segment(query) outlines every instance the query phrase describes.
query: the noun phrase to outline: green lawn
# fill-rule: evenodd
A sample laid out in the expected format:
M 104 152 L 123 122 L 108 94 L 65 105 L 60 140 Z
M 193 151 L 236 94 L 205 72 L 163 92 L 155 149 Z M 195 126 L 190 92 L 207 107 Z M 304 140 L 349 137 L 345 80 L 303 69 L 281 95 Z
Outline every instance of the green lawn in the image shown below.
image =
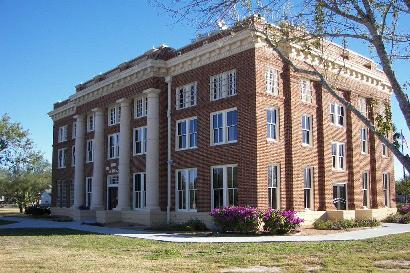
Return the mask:
M 234 268 L 249 268 L 261 266 L 271 269 L 279 269 L 283 272 L 313 272 L 317 270 L 324 272 L 410 272 L 410 233 L 390 236 L 364 241 L 313 243 L 208 244 L 179 244 L 158 242 L 113 236 L 89 234 L 76 231 L 56 229 L 52 230 L 31 229 L 19 230 L 0 230 L 0 272 L 160 272 L 234 272 Z

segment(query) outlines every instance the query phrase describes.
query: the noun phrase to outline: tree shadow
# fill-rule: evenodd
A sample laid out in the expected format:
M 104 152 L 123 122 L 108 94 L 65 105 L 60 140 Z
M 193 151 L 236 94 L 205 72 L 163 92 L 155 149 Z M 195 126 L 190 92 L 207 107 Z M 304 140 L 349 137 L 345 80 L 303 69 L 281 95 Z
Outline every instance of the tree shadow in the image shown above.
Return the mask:
M 25 228 L 1 229 L 0 227 L 0 236 L 52 236 L 73 235 L 95 235 L 95 233 L 71 229 L 55 228 L 40 228 L 36 229 L 32 228 Z

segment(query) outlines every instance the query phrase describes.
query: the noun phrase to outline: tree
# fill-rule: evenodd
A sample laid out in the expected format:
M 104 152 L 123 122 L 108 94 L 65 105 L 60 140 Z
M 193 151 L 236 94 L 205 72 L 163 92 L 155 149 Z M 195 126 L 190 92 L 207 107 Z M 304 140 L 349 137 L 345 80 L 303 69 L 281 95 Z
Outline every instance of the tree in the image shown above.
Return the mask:
M 410 172 L 410 158 L 399 151 L 392 135 L 394 134 L 392 122 L 387 116 L 376 117 L 376 126 L 350 103 L 335 92 L 337 88 L 329 78 L 327 71 L 325 53 L 329 41 L 335 40 L 347 47 L 348 43 L 354 41 L 359 41 L 367 44 L 371 50 L 376 55 L 372 57 L 378 60 L 391 86 L 407 125 L 410 130 L 410 104 L 405 91 L 409 83 L 400 84 L 395 74 L 394 67 L 395 61 L 410 61 L 410 36 L 409 29 L 401 26 L 402 20 L 410 14 L 410 0 L 308 0 L 300 1 L 278 0 L 191 0 L 163 1 L 153 0 L 154 4 L 170 13 L 179 22 L 184 20 L 195 24 L 199 29 L 206 30 L 214 29 L 217 24 L 222 30 L 229 26 L 241 26 L 250 28 L 259 34 L 265 41 L 293 71 L 313 76 L 318 79 L 326 91 L 333 95 L 336 99 L 355 114 L 393 153 L 406 169 Z M 303 66 L 297 66 L 286 52 L 286 45 L 296 43 L 302 47 L 305 52 L 320 51 L 323 57 L 321 65 L 314 65 L 307 63 Z M 263 16 L 270 23 L 260 27 L 251 20 L 246 19 L 256 14 Z
M 398 195 L 401 195 L 405 197 L 405 203 L 407 203 L 407 197 L 410 196 L 410 177 L 406 177 L 396 182 L 396 191 Z

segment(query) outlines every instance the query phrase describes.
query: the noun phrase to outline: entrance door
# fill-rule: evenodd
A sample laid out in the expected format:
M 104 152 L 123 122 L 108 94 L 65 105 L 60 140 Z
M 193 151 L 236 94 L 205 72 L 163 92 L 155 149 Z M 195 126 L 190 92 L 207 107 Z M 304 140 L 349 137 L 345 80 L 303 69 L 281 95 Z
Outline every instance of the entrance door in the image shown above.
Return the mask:
M 118 201 L 118 187 L 108 187 L 108 193 L 107 208 L 108 210 L 112 210 L 112 209 L 117 207 Z
M 333 186 L 333 202 L 335 206 L 338 210 L 346 210 L 347 204 L 346 195 L 347 197 L 346 188 L 346 184 L 336 184 L 334 185 Z

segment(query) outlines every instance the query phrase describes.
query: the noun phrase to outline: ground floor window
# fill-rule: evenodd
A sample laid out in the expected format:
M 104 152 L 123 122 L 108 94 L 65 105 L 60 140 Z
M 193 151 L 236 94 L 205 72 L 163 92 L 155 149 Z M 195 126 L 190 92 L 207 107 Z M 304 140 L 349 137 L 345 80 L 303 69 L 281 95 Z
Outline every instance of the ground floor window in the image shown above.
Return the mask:
M 56 191 L 56 206 L 58 207 L 62 207 L 62 182 L 61 180 L 57 180 L 56 183 L 57 184 Z
M 86 180 L 86 207 L 89 208 L 91 207 L 91 203 L 92 189 L 92 177 L 87 177 Z
M 279 209 L 280 205 L 280 192 L 279 188 L 280 180 L 280 166 L 277 164 L 273 164 L 268 166 L 268 205 L 273 209 Z
M 225 165 L 223 166 L 214 166 L 211 168 L 212 174 L 212 207 L 216 208 L 228 206 L 234 206 L 238 205 L 237 184 L 237 165 Z
M 369 208 L 369 192 L 368 188 L 369 182 L 368 172 L 367 171 L 362 174 L 362 179 L 363 197 L 363 207 L 368 208 Z
M 306 167 L 304 170 L 304 208 L 307 209 L 312 209 L 313 207 L 313 189 L 312 191 L 313 185 L 313 168 L 311 167 Z
M 133 208 L 136 209 L 140 209 L 146 207 L 146 176 L 145 172 L 139 172 L 141 173 L 136 173 L 134 174 L 133 183 Z
M 337 183 L 333 185 L 333 202 L 337 210 L 346 210 L 347 208 L 347 190 L 346 183 Z
M 389 174 L 387 173 L 383 173 L 383 188 L 384 200 L 384 204 L 387 208 L 389 205 Z
M 197 168 L 192 168 L 190 169 L 185 169 L 177 170 L 176 175 L 176 206 L 178 210 L 196 210 L 197 206 Z

